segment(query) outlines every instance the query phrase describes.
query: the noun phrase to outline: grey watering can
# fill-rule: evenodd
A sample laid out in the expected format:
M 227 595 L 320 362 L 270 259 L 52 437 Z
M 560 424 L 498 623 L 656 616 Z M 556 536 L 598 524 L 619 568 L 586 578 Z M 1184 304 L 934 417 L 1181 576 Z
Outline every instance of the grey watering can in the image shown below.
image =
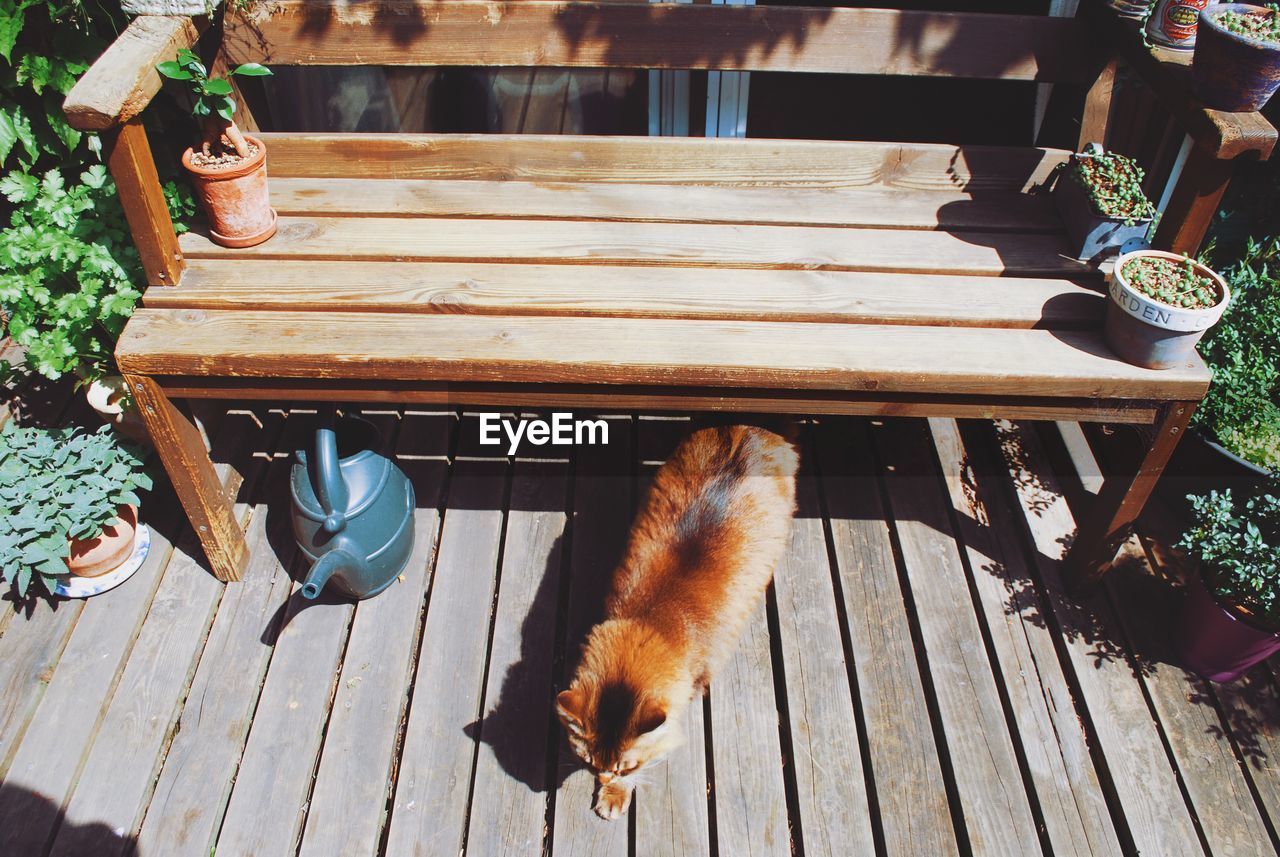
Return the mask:
M 352 414 L 336 418 L 332 413 L 322 418 L 314 436 L 314 449 L 297 449 L 291 472 L 292 523 L 297 544 L 312 566 L 300 592 L 308 599 L 315 599 L 327 583 L 350 598 L 363 599 L 378 594 L 396 579 L 408 561 L 414 541 L 413 510 L 416 502 L 411 481 L 381 450 L 381 435 L 373 424 Z

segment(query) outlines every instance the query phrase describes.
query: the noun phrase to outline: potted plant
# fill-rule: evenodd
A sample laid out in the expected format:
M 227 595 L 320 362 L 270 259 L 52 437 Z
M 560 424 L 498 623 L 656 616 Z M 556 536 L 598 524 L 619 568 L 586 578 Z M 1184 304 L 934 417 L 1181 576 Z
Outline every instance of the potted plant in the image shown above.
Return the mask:
M 1280 649 L 1280 561 L 1280 490 L 1254 497 L 1240 505 L 1229 490 L 1192 497 L 1193 524 L 1177 545 L 1199 564 L 1200 572 L 1188 587 L 1176 646 L 1186 666 L 1203 676 L 1217 682 L 1233 680 L 1259 662 Z
M 1226 111 L 1257 111 L 1264 106 L 1280 86 L 1280 7 L 1275 3 L 1262 6 L 1229 2 L 1202 13 L 1200 35 L 1193 58 L 1193 89 L 1197 97 L 1209 107 Z
M 177 59 L 157 64 L 157 71 L 168 79 L 186 82 L 193 97 L 192 112 L 203 129 L 203 140 L 199 149 L 189 148 L 183 153 L 182 162 L 191 175 L 194 187 L 209 220 L 210 238 L 220 245 L 239 248 L 254 246 L 267 240 L 276 232 L 277 216 L 269 202 L 266 165 L 266 147 L 258 137 L 243 134 L 234 122 L 235 105 L 228 77 L 210 78 L 206 68 L 194 52 L 184 49 L 178 52 Z M 245 63 L 230 71 L 228 76 L 263 76 L 272 74 L 267 68 L 257 63 Z
M 1093 143 L 1085 153 L 1075 154 L 1056 179 L 1053 198 L 1072 242 L 1071 249 L 1079 259 L 1092 259 L 1131 240 L 1144 240 L 1156 211 L 1140 185 L 1145 174 L 1130 157 L 1104 151 Z
M 136 450 L 119 441 L 108 425 L 91 434 L 75 429 L 20 428 L 12 421 L 0 429 L 0 507 L 12 511 L 0 516 L 0 573 L 25 598 L 33 578 L 38 579 L 49 593 L 54 593 L 67 575 L 96 578 L 116 570 L 133 556 L 138 532 L 138 490 L 149 490 L 152 483 Z
M 1204 332 L 1219 320 L 1230 300 L 1230 293 L 1223 278 L 1203 264 L 1178 254 L 1153 250 L 1139 250 L 1119 256 L 1112 273 L 1104 329 L 1105 341 L 1115 353 L 1129 363 L 1151 369 L 1163 369 L 1186 363 Z

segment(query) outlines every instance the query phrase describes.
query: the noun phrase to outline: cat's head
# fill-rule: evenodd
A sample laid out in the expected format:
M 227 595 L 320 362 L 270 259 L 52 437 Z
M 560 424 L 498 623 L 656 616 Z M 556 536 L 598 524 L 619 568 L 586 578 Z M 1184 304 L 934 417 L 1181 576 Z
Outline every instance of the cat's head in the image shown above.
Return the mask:
M 624 681 L 599 682 L 575 680 L 571 686 L 557 696 L 557 713 L 566 731 L 569 743 L 576 755 L 603 779 L 612 776 L 627 776 L 665 755 L 681 743 L 682 738 L 676 725 L 669 720 L 669 707 L 664 701 L 636 690 Z

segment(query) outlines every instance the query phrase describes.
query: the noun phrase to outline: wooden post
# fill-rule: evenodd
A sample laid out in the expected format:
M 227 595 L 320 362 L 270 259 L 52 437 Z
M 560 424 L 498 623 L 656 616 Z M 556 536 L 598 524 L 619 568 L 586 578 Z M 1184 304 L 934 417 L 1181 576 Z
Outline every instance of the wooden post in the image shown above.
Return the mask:
M 154 380 L 146 376 L 126 375 L 125 379 L 181 503 L 200 541 L 214 575 L 224 581 L 239 581 L 249 557 L 244 536 L 233 510 L 234 498 L 228 494 L 216 473 L 199 430 L 189 416 L 178 409 Z
M 104 134 L 108 148 L 107 163 L 117 187 L 117 191 L 146 275 L 148 285 L 177 285 L 185 266 L 158 177 L 145 131 L 138 117 L 129 120 L 117 130 Z
M 1119 58 L 1112 56 L 1103 66 L 1087 94 L 1081 121 L 1081 129 L 1077 148 L 1082 152 L 1088 143 L 1096 142 L 1105 146 L 1110 123 L 1112 103 Z
M 1182 401 L 1162 405 L 1154 424 L 1154 437 L 1146 454 L 1133 475 L 1118 475 L 1107 478 L 1091 511 L 1078 526 L 1075 539 L 1064 561 L 1063 577 L 1067 587 L 1075 593 L 1083 592 L 1095 583 L 1114 558 L 1119 546 L 1127 537 L 1184 432 L 1196 408 L 1196 402 Z
M 1155 248 L 1191 255 L 1196 253 L 1213 218 L 1232 176 L 1234 164 L 1233 160 L 1223 160 L 1197 146 L 1192 148 L 1160 220 L 1153 242 Z

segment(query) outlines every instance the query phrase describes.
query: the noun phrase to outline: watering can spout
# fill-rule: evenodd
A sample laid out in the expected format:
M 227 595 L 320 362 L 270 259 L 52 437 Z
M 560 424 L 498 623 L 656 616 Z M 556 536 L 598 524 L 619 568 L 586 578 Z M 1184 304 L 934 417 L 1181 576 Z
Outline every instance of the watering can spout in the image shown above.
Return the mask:
M 364 573 L 367 565 L 366 561 L 344 548 L 335 548 L 322 555 L 313 566 L 302 587 L 301 594 L 309 600 L 315 600 L 330 578 L 336 575 L 341 580 L 349 575 L 357 577 Z

